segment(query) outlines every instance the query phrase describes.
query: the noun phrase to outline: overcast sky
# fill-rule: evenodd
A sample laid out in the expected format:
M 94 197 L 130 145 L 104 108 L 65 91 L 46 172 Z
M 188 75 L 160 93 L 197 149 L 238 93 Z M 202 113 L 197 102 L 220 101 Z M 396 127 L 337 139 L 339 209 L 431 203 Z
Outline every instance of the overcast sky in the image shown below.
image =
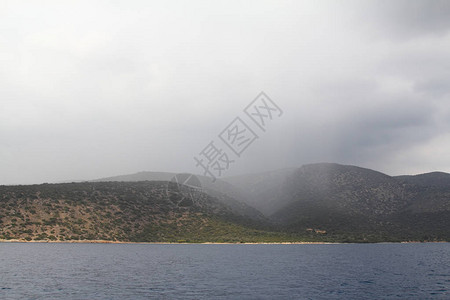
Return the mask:
M 212 141 L 220 141 L 217 136 L 237 116 L 247 121 L 242 110 L 263 90 L 283 111 L 281 117 L 272 119 L 265 132 L 254 130 L 259 137 L 230 166 L 223 176 L 300 166 L 307 163 L 332 162 L 369 167 L 391 175 L 420 173 L 438 170 L 450 172 L 450 1 L 158 1 L 0 1 L 0 184 L 22 184 L 98 178 L 141 171 L 202 172 L 193 159 Z

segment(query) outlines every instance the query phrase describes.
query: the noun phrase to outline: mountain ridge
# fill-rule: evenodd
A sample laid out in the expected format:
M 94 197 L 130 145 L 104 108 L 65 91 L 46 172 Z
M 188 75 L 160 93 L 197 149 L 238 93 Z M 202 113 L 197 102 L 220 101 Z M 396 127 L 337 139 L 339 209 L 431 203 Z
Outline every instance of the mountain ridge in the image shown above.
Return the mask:
M 206 176 L 195 177 L 198 187 L 183 186 L 184 179 L 190 175 L 165 172 L 143 172 L 94 180 L 87 182 L 52 185 L 14 186 L 0 186 L 0 237 L 9 238 L 18 237 L 35 239 L 52 237 L 60 239 L 87 238 L 133 241 L 175 241 L 179 240 L 200 241 L 344 241 L 364 242 L 421 240 L 426 241 L 450 240 L 450 173 L 436 172 L 414 175 L 392 176 L 367 168 L 333 163 L 306 164 L 300 167 L 219 179 L 214 183 Z M 79 194 L 73 195 L 67 191 L 77 188 Z M 47 191 L 50 196 L 46 198 L 41 197 L 42 191 Z M 87 227 L 80 228 L 80 217 Z M 160 210 L 149 205 L 159 199 L 155 204 Z M 61 235 L 59 229 L 64 227 L 66 232 Z M 107 217 L 102 213 L 102 209 L 110 213 Z M 150 217 L 143 215 L 138 211 L 145 211 Z M 95 220 L 86 221 L 83 216 Z M 206 232 L 204 224 L 209 224 Z M 54 208 L 55 216 L 50 213 Z M 60 235 L 51 234 L 52 230 Z M 97 226 L 100 231 L 93 230 Z M 135 229 L 122 230 L 131 227 Z

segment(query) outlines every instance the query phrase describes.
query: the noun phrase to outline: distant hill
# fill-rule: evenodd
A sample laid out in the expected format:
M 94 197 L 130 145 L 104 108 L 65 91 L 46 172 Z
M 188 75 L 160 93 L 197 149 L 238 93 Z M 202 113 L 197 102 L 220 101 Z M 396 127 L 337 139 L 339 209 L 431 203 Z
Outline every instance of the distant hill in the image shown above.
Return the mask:
M 450 174 L 439 172 L 429 173 L 411 176 L 399 176 L 395 177 L 404 187 L 409 201 L 407 209 L 413 213 L 434 213 L 450 211 Z
M 330 234 L 345 233 L 357 239 L 372 239 L 374 234 L 378 237 L 379 230 L 378 226 L 387 216 L 392 214 L 405 205 L 401 187 L 391 181 L 389 176 L 372 170 L 357 167 L 334 164 L 315 164 L 301 167 L 288 178 L 283 188 L 282 200 L 285 205 L 271 214 L 270 218 L 294 231 L 303 231 L 317 228 Z
M 305 206 L 331 210 L 336 214 L 342 214 L 359 215 L 368 217 L 385 216 L 395 213 L 405 207 L 407 202 L 404 196 L 404 189 L 391 177 L 382 173 L 368 169 L 352 166 L 325 163 L 321 164 L 306 165 L 300 168 L 289 177 L 284 187 L 284 196 L 288 199 L 285 207 L 273 214 L 276 218 L 285 222 L 290 222 L 292 218 L 296 218 L 293 208 L 296 206 L 307 207 Z
M 307 241 L 356 242 L 409 241 L 450 241 L 450 174 L 439 172 L 409 176 L 391 176 L 361 167 L 328 163 L 306 165 L 296 168 L 224 178 L 212 183 L 209 177 L 160 172 L 144 172 L 95 180 L 91 182 L 24 186 L 0 186 L 0 238 L 77 240 L 75 239 L 100 239 L 128 241 Z
M 125 175 L 121 175 L 91 180 L 93 182 L 108 182 L 115 181 L 113 182 L 121 181 L 125 182 L 142 181 L 170 181 L 173 177 L 177 175 L 177 173 L 163 172 L 137 172 L 139 173 Z
M 420 240 L 433 239 L 450 239 L 450 174 L 442 173 L 433 173 L 414 176 L 404 176 L 392 177 L 382 173 L 364 168 L 328 163 L 305 165 L 293 171 L 274 172 L 264 175 L 247 175 L 252 178 L 247 179 L 243 176 L 230 180 L 235 184 L 249 184 L 247 189 L 255 201 L 262 201 L 254 204 L 272 220 L 281 225 L 288 231 L 300 232 L 318 229 L 334 235 L 342 234 L 355 239 L 385 240 L 389 238 L 401 240 L 416 239 Z
M 446 187 L 450 188 L 450 174 L 442 172 L 433 172 L 429 173 L 415 175 L 408 175 L 396 176 L 395 178 L 403 183 L 413 185 L 424 187 L 436 186 L 437 187 Z
M 246 200 L 248 196 L 246 192 L 238 187 L 234 186 L 226 181 L 219 179 L 214 182 L 209 177 L 198 175 L 194 175 L 196 179 L 198 179 L 201 187 L 205 193 L 217 198 L 232 208 L 236 213 L 243 214 L 252 218 L 261 220 L 265 218 L 261 212 L 250 205 L 246 205 L 250 202 Z M 124 182 L 147 181 L 173 181 L 175 177 L 182 174 L 166 172 L 140 172 L 138 173 L 111 177 L 92 180 L 92 182 Z
M 289 238 L 286 234 L 263 231 L 263 226 L 244 214 L 239 214 L 232 208 L 217 199 L 197 190 L 187 188 L 180 192 L 178 187 L 162 181 L 147 181 L 143 182 L 107 182 L 59 184 L 49 184 L 22 186 L 0 186 L 0 239 L 45 240 L 65 241 L 76 240 L 100 240 L 146 242 L 156 241 L 178 242 L 182 241 L 193 242 L 208 242 L 270 241 L 285 240 Z
M 389 176 L 380 172 L 361 167 L 328 163 L 317 163 L 295 168 L 223 178 L 212 185 L 208 178 L 199 176 L 208 193 L 223 198 L 229 197 L 237 203 L 243 203 L 261 212 L 276 226 L 282 230 L 302 234 L 317 229 L 330 235 L 359 240 L 385 240 L 389 238 L 395 240 L 422 239 L 450 239 L 450 174 L 438 172 L 409 176 Z M 124 178 L 132 179 L 133 175 Z

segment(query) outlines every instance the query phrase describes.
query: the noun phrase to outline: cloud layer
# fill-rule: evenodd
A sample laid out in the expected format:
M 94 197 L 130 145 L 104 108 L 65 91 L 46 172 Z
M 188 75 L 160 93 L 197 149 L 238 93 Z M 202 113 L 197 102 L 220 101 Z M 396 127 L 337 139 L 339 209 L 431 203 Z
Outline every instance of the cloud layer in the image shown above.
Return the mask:
M 275 121 L 230 168 L 227 175 L 299 166 L 305 163 L 328 161 L 366 166 L 391 174 L 408 174 L 440 170 L 450 172 L 450 156 L 446 155 L 450 146 L 450 20 L 450 1 L 349 1 L 343 5 L 333 1 L 239 1 L 214 2 L 202 1 L 127 2 L 91 1 L 68 2 L 52 1 L 35 2 L 3 1 L 0 7 L 0 184 L 35 183 L 75 179 L 88 179 L 146 170 L 201 173 L 192 159 L 230 123 L 262 89 L 284 110 L 283 116 Z

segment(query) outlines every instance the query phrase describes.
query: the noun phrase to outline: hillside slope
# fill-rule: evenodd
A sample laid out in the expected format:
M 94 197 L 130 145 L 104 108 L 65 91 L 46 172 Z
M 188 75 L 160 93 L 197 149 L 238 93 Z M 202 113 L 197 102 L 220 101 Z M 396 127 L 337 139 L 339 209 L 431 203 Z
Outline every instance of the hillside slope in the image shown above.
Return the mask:
M 197 190 L 190 189 L 182 191 L 167 182 L 107 182 L 60 184 L 50 184 L 23 186 L 0 186 L 0 239 L 47 240 L 101 240 L 142 242 L 146 241 L 171 242 L 183 241 L 198 242 L 263 241 L 284 238 L 281 233 L 271 233 L 260 230 L 261 226 L 244 215 L 237 214 L 234 210 L 217 199 Z
M 224 203 L 232 208 L 235 213 L 245 215 L 253 219 L 260 220 L 265 220 L 264 215 L 257 209 L 251 205 L 251 201 L 248 201 L 248 195 L 244 190 L 237 187 L 224 180 L 218 179 L 214 182 L 209 177 L 184 173 L 179 174 L 166 172 L 141 172 L 133 174 L 123 175 L 92 180 L 92 182 L 125 182 L 148 181 L 169 181 L 174 182 L 174 178 L 186 178 L 192 175 L 191 178 L 199 182 L 195 186 L 201 187 L 204 192 L 213 197 L 217 198 Z
M 358 167 L 326 163 L 320 164 L 306 165 L 300 168 L 288 178 L 280 196 L 285 206 L 272 214 L 270 217 L 290 229 L 299 232 L 312 228 L 318 228 L 331 234 L 347 233 L 351 235 L 371 237 L 375 235 L 382 240 L 388 238 L 403 240 L 413 239 L 422 240 L 446 240 L 450 239 L 450 189 L 443 181 L 436 185 L 433 179 L 419 185 L 415 182 L 408 183 L 403 178 L 397 178 L 375 171 Z
M 92 240 L 133 241 L 248 242 L 303 241 L 358 242 L 450 240 L 450 174 L 439 172 L 410 176 L 391 176 L 372 170 L 358 167 L 327 163 L 305 165 L 300 168 L 231 177 L 212 183 L 209 178 L 200 176 L 193 178 L 186 174 L 144 172 L 105 179 L 109 182 L 91 182 L 18 186 L 0 186 L 0 239 L 45 240 Z M 172 179 L 177 175 L 176 181 L 133 181 L 144 179 Z M 265 212 L 265 216 L 249 205 L 254 205 Z M 190 178 L 188 186 L 179 183 L 186 178 Z
M 207 193 L 234 207 L 236 213 L 247 211 L 246 215 L 263 222 L 264 218 L 256 209 L 262 211 L 272 222 L 268 227 L 302 236 L 307 234 L 316 240 L 318 232 L 330 240 L 373 241 L 402 240 L 450 240 L 450 174 L 439 172 L 409 176 L 398 176 L 394 177 L 372 170 L 355 166 L 326 163 L 303 165 L 296 169 L 289 169 L 224 178 L 213 184 L 207 178 L 199 177 Z M 120 178 L 122 179 L 133 179 L 133 175 Z
M 240 191 L 240 194 L 235 195 L 244 202 L 260 211 L 267 216 L 271 214 L 284 206 L 286 203 L 282 202 L 287 198 L 283 196 L 287 179 L 297 170 L 294 167 L 289 169 L 285 169 L 253 174 L 249 174 L 224 178 L 223 181 L 228 182 L 235 191 Z

